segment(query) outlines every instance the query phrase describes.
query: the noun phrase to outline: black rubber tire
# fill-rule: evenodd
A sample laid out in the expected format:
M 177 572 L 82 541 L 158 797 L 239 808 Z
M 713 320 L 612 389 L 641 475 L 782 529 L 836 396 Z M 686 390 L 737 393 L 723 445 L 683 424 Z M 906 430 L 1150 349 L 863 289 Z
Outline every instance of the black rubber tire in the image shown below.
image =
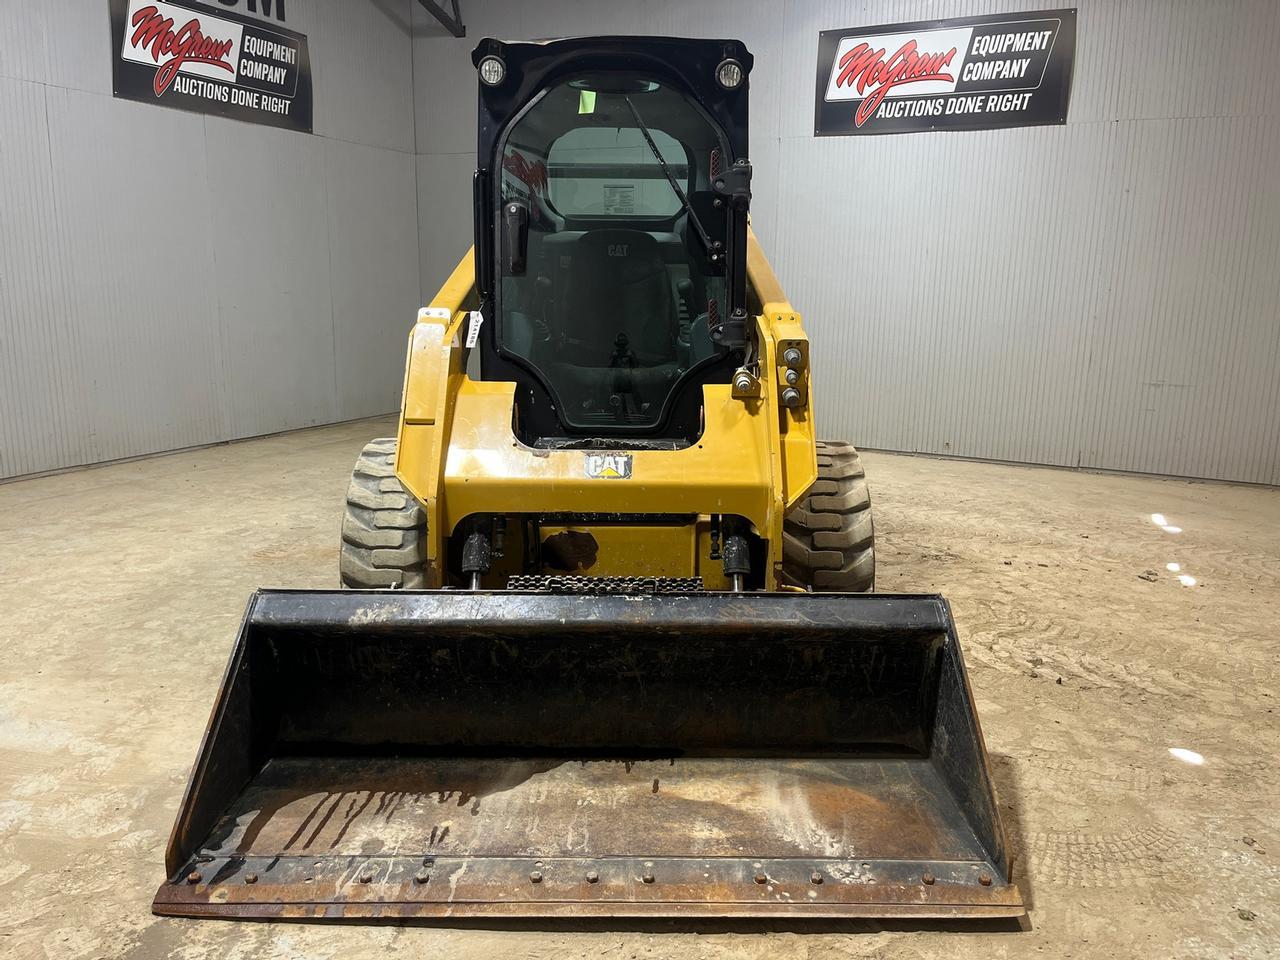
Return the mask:
M 341 531 L 340 558 L 340 578 L 343 588 L 362 589 L 404 588 L 420 589 L 425 587 L 426 519 L 421 505 L 404 488 L 395 475 L 394 465 L 397 441 L 394 437 L 371 440 L 357 459 L 348 489 Z
M 874 589 L 874 533 L 869 492 L 863 468 L 857 451 L 851 444 L 834 441 L 817 441 L 818 477 L 808 493 L 784 519 L 782 583 L 822 592 L 866 592 Z

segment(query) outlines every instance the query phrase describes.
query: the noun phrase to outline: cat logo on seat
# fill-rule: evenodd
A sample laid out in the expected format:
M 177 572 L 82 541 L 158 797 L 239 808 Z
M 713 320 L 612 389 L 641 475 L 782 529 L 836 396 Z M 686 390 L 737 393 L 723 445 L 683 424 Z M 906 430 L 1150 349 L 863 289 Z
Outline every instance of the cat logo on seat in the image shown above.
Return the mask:
M 609 257 L 624 257 L 628 256 L 628 250 L 629 244 L 609 244 L 607 252 Z
M 613 454 L 587 454 L 585 460 L 585 472 L 587 477 L 593 479 L 629 479 L 632 475 L 632 455 L 628 453 L 617 453 Z

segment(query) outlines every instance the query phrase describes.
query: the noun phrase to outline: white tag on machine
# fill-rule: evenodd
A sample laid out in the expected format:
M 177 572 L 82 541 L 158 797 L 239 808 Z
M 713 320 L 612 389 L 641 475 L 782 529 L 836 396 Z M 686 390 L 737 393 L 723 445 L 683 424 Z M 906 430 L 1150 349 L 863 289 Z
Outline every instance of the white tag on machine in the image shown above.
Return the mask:
M 470 348 L 474 347 L 478 341 L 479 332 L 484 319 L 483 314 L 479 311 L 470 311 L 469 318 L 468 328 L 465 340 L 465 347 Z

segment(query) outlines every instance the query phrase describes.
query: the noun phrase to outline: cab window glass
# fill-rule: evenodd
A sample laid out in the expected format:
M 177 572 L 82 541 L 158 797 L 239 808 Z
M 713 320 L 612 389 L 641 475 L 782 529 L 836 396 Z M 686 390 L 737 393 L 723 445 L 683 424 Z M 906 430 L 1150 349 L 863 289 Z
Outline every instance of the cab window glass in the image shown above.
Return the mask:
M 557 211 L 568 217 L 670 217 L 679 210 L 680 204 L 657 160 L 637 128 L 578 128 L 568 132 L 551 145 L 548 160 L 549 201 Z M 683 147 L 670 135 L 658 130 L 652 132 L 654 143 L 671 172 L 688 192 L 689 167 Z
M 723 165 L 726 146 L 718 129 L 686 95 L 651 79 L 595 73 L 568 80 L 545 91 L 511 127 L 502 145 L 500 211 L 516 208 L 526 240 L 518 268 L 510 268 L 501 243 L 512 235 L 502 213 L 496 230 L 498 273 L 497 333 L 502 350 L 527 362 L 550 388 L 562 423 L 579 430 L 656 426 L 669 397 L 685 374 L 723 352 L 710 338 L 710 328 L 725 312 L 726 286 L 718 249 L 714 260 L 708 242 L 724 241 L 724 215 L 715 204 L 710 182 Z M 691 220 L 691 206 L 710 235 L 705 242 Z

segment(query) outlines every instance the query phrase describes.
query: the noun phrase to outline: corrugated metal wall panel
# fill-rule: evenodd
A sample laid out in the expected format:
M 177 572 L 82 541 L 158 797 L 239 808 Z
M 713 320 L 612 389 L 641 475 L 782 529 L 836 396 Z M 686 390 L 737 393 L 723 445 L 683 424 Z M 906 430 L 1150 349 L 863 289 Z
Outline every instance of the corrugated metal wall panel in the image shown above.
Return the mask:
M 410 1 L 288 3 L 288 26 L 309 35 L 316 88 L 316 137 L 111 99 L 111 48 L 106 0 L 53 0 L 0 4 L 0 266 L 0 478 L 390 411 L 398 404 L 405 339 L 419 300 Z
M 108 95 L 112 92 L 110 24 L 108 3 L 95 0 L 47 0 L 47 2 L 20 4 L 36 10 L 45 29 L 45 54 L 48 67 L 48 82 L 55 85 Z
M 1108 291 L 1092 338 L 1095 362 L 1089 371 L 1089 410 L 1081 432 L 1083 465 L 1195 476 L 1226 477 L 1257 482 L 1278 482 L 1273 440 L 1280 428 L 1276 383 L 1280 373 L 1280 197 L 1276 157 L 1280 156 L 1280 119 L 1238 116 L 1151 121 L 1117 125 L 1118 190 L 1109 228 L 1116 238 Z
M 423 155 L 417 156 L 417 175 L 419 198 L 419 244 L 421 271 L 421 299 L 424 304 L 429 303 L 472 243 L 472 196 L 471 185 L 475 164 L 474 151 L 465 153 Z
M 108 460 L 151 451 L 211 442 L 223 435 L 225 421 L 219 379 L 221 358 L 217 334 L 215 279 L 210 270 L 215 252 L 208 229 L 210 203 L 204 154 L 190 148 L 203 143 L 203 119 L 194 115 L 158 109 L 52 85 L 46 88 L 59 253 L 56 264 L 67 290 L 63 335 L 50 348 L 64 353 L 76 374 L 75 430 L 84 434 L 86 461 Z
M 310 45 L 315 77 L 315 131 L 319 135 L 413 154 L 414 150 L 413 100 L 414 94 L 412 57 L 409 44 L 411 7 L 417 0 L 384 0 L 357 2 L 350 0 L 313 0 L 311 15 L 318 21 Z M 290 4 L 289 15 L 294 16 L 294 7 L 303 8 L 305 4 Z
M 331 421 L 338 418 L 334 340 L 335 317 L 329 285 L 330 251 L 323 139 L 208 117 L 209 192 L 218 198 L 211 224 L 215 259 L 212 265 L 222 329 L 231 437 L 244 437 Z M 245 163 L 245 157 L 270 157 L 269 163 Z
M 6 1 L 0 4 L 0 37 L 11 38 L 8 42 L 0 43 L 0 77 L 29 80 L 43 83 L 49 81 L 45 34 L 45 11 L 37 4 Z
M 524 14 L 523 5 L 504 5 L 499 9 L 488 3 L 468 3 L 463 13 L 467 31 L 466 38 L 454 38 L 414 0 L 412 14 L 413 45 L 412 67 L 417 154 L 474 153 L 476 140 L 476 108 L 477 98 L 471 52 L 477 42 L 485 36 L 518 37 L 529 35 L 523 28 Z M 440 186 L 447 193 L 453 185 Z M 511 18 L 504 21 L 504 12 Z
M 0 130 L 6 131 L 0 155 L 0 477 L 42 470 L 44 464 L 71 460 L 83 454 L 83 439 L 73 428 L 81 402 L 83 380 L 60 345 L 68 339 L 67 299 L 59 236 L 53 219 L 54 193 L 44 86 L 39 83 L 0 77 Z
M 827 29 L 1036 8 L 1020 0 L 749 0 L 731 5 L 660 0 L 642 5 L 586 5 L 576 0 L 550 0 L 533 7 L 510 0 L 468 3 L 469 39 L 458 42 L 429 27 L 418 30 L 415 51 L 419 153 L 456 157 L 419 160 L 424 290 L 434 291 L 445 255 L 428 255 L 447 216 L 458 238 L 470 233 L 469 210 L 442 194 L 461 187 L 423 178 L 459 173 L 474 142 L 474 81 L 448 97 L 442 87 L 471 67 L 466 54 L 479 36 L 553 36 L 603 32 L 738 36 L 754 51 L 752 126 L 756 227 L 814 338 L 821 432 L 875 447 L 1021 461 L 1280 483 L 1280 171 L 1277 123 L 1280 83 L 1268 53 L 1280 45 L 1280 5 L 1269 0 L 1087 0 L 1078 4 L 1078 36 L 1069 121 L 1064 127 L 818 140 L 811 135 L 818 31 Z
M 343 419 L 381 414 L 399 407 L 407 341 L 419 301 L 419 260 L 416 217 L 405 217 L 404 210 L 416 207 L 415 156 L 336 140 L 326 140 L 326 173 L 331 270 L 329 275 L 334 320 L 338 410 Z
M 1208 3 L 1189 0 L 1131 0 L 1115 6 L 1119 14 L 1116 33 L 1127 41 L 1110 67 L 1118 76 L 1115 117 L 1132 120 L 1276 114 L 1276 80 L 1273 67 L 1280 17 L 1275 0 L 1217 0 Z
M 111 47 L 109 27 L 109 9 L 106 0 L 44 0 L 40 2 L 5 0 L 0 5 L 0 36 L 5 40 L 0 46 L 0 76 L 25 79 L 86 91 L 111 94 Z
M 781 182 L 839 183 L 839 213 L 833 216 L 830 196 L 817 190 L 785 195 L 788 214 L 779 224 L 775 258 L 813 337 L 816 382 L 826 387 L 819 412 L 824 433 L 854 437 L 868 446 L 1075 465 L 1075 431 L 1085 388 L 1078 373 L 1087 357 L 1087 330 L 1078 320 L 1091 314 L 1099 283 L 1093 261 L 1107 241 L 1076 206 L 1089 197 L 1094 218 L 1105 212 L 1105 196 L 1091 191 L 1105 177 L 1110 126 L 1098 125 L 1096 140 L 1081 141 L 1055 126 L 1022 131 L 960 133 L 931 137 L 882 137 L 860 141 L 860 168 L 875 174 L 842 181 L 848 144 L 831 138 L 785 141 Z M 947 169 L 966 189 L 953 189 L 954 180 L 929 176 L 936 169 Z M 1043 224 L 1066 220 L 1075 230 L 1044 231 Z M 815 245 L 809 237 L 814 222 L 823 222 L 821 242 Z M 894 184 L 917 184 L 907 200 Z M 985 138 L 984 150 L 975 149 L 974 139 Z

